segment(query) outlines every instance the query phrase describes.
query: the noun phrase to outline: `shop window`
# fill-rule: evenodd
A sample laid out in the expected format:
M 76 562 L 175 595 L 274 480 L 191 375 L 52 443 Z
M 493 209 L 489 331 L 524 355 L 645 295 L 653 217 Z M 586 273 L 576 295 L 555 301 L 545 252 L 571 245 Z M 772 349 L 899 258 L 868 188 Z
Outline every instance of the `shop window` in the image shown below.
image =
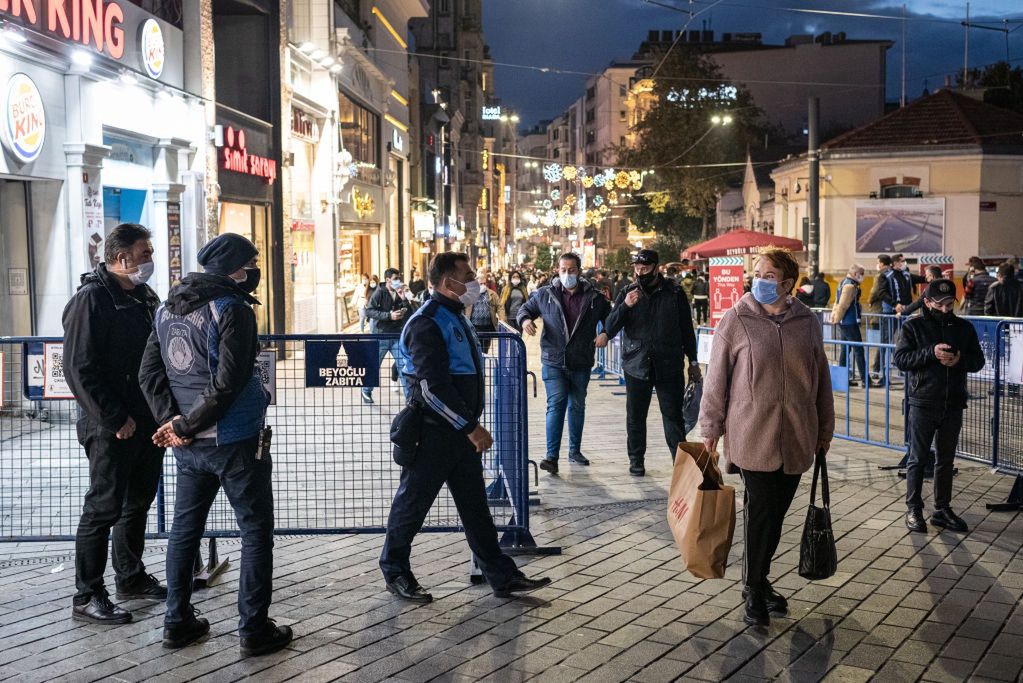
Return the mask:
M 881 189 L 881 198 L 887 199 L 892 198 L 907 198 L 922 197 L 919 187 L 910 185 L 889 185 Z
M 339 93 L 339 113 L 338 118 L 340 123 L 341 147 L 351 152 L 355 161 L 379 168 L 379 135 L 380 121 L 379 117 L 368 109 L 355 102 L 343 93 Z

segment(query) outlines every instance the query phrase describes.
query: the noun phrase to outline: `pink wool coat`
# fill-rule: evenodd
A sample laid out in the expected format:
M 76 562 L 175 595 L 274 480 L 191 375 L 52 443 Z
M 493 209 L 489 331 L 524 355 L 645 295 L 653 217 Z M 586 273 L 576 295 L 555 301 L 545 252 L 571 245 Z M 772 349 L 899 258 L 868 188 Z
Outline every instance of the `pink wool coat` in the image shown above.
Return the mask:
M 715 330 L 710 362 L 705 376 L 699 423 L 704 438 L 724 438 L 724 456 L 729 470 L 775 471 L 783 467 L 786 474 L 802 474 L 812 466 L 818 440 L 831 440 L 834 429 L 834 408 L 829 366 L 824 350 L 821 325 L 810 309 L 794 298 L 780 322 L 773 321 L 748 292 L 734 307 L 726 312 Z

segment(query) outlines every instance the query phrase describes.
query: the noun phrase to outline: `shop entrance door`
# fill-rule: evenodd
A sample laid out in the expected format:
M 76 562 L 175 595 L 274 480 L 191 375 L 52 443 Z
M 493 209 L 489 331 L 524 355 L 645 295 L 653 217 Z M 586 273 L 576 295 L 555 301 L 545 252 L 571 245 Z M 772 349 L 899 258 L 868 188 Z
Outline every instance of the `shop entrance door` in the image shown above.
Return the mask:
M 259 335 L 270 334 L 272 330 L 270 317 L 273 309 L 272 270 L 273 265 L 269 251 L 269 214 L 267 205 L 222 202 L 220 206 L 219 233 L 231 232 L 241 235 L 253 242 L 259 252 L 258 261 L 261 272 L 260 284 L 252 295 L 260 301 L 260 305 L 254 307 L 256 315 Z
M 35 332 L 35 317 L 31 262 L 32 258 L 30 220 L 31 210 L 28 182 L 0 179 L 0 336 L 32 336 Z

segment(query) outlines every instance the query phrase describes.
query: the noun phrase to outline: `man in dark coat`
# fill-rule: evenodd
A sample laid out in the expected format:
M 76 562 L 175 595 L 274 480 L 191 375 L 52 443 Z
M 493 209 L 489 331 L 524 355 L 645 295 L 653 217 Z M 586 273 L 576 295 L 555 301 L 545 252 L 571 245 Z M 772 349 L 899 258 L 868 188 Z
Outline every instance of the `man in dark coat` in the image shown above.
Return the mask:
M 997 281 L 989 286 L 985 300 L 984 315 L 1006 318 L 1016 318 L 1023 317 L 1023 288 L 1015 277 L 1015 270 L 1012 264 L 1006 263 L 999 266 L 997 273 Z
M 88 457 L 90 486 L 86 494 L 75 542 L 76 589 L 71 617 L 76 620 L 104 624 L 128 623 L 133 615 L 110 601 L 103 581 L 110 537 L 117 598 L 165 600 L 167 590 L 146 570 L 142 559 L 147 518 L 160 479 L 164 449 L 155 446 L 150 439 L 158 428 L 139 387 L 139 369 L 159 298 L 145 283 L 153 273 L 151 233 L 139 224 L 123 224 L 116 227 L 105 239 L 104 260 L 93 272 L 81 276 L 81 286 L 63 311 L 65 376 L 80 408 L 76 434 Z
M 656 389 L 667 444 L 673 459 L 678 443 L 686 440 L 682 407 L 685 388 L 685 357 L 689 358 L 689 381 L 699 381 L 700 371 L 697 362 L 697 346 L 692 316 L 686 295 L 678 285 L 658 273 L 658 253 L 644 248 L 633 259 L 636 282 L 622 290 L 608 319 L 606 332 L 611 339 L 623 330 L 622 361 L 626 384 L 627 435 L 630 475 L 645 476 L 646 420 L 652 393 Z
M 374 321 L 375 333 L 400 333 L 413 310 L 410 304 L 400 293 L 404 286 L 398 270 L 394 268 L 389 268 L 384 272 L 383 286 L 375 289 L 366 306 L 366 316 Z M 379 364 L 390 352 L 394 365 L 391 377 L 396 381 L 401 380 L 401 363 L 398 348 L 399 339 L 394 339 L 381 341 L 379 347 Z M 366 386 L 361 392 L 363 402 L 369 404 L 374 403 L 372 388 Z
M 825 278 L 823 273 L 818 271 L 814 276 L 812 282 L 811 307 L 816 308 L 828 308 L 831 298 L 831 289 Z

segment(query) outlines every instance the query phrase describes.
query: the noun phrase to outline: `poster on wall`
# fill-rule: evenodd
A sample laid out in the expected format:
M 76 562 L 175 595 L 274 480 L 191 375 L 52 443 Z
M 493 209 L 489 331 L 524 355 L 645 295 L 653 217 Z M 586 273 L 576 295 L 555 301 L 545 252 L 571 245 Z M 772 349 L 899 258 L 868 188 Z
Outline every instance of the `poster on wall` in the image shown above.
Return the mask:
M 942 254 L 945 217 L 945 198 L 900 198 L 896 199 L 877 199 L 857 200 L 855 204 L 856 219 L 855 250 L 857 254 L 874 255 L 881 253 L 930 254 Z
M 742 257 L 715 257 L 710 259 L 709 269 L 710 279 L 710 325 L 715 328 L 726 311 L 737 303 L 743 294 L 744 270 Z
M 88 268 L 95 268 L 103 259 L 103 248 L 105 237 L 103 202 L 102 191 L 97 173 L 92 177 L 88 174 L 83 174 L 83 220 L 87 244 Z
M 168 202 L 167 208 L 168 249 L 169 263 L 169 281 L 171 286 L 179 283 L 182 277 L 181 230 L 181 204 L 176 202 Z

